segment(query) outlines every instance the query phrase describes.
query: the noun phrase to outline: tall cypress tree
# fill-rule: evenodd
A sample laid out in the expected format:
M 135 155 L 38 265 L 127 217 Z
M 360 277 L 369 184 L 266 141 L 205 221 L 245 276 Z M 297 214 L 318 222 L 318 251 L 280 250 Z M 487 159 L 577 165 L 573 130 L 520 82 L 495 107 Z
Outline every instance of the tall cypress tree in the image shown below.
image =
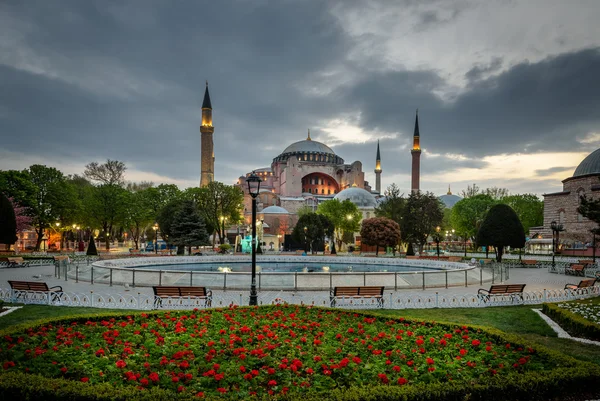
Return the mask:
M 86 255 L 93 256 L 97 256 L 98 254 L 93 235 L 90 235 L 90 240 L 86 254 Z
M 16 218 L 12 204 L 4 194 L 0 193 L 0 243 L 8 245 L 9 249 L 11 245 L 17 241 L 16 228 Z

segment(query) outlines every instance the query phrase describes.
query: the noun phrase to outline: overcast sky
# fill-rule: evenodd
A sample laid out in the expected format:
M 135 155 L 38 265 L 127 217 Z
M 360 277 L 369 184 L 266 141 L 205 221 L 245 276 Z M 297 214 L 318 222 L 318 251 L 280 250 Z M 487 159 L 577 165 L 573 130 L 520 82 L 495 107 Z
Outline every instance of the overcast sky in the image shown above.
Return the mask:
M 36 162 L 56 167 L 68 174 L 81 173 L 88 162 L 115 159 L 127 163 L 129 181 L 173 182 L 183 188 L 199 184 L 201 103 L 207 79 L 213 107 L 216 180 L 230 184 L 249 170 L 266 166 L 291 143 L 305 139 L 308 127 L 313 138 L 328 145 L 348 163 L 361 160 L 367 179 L 374 186 L 376 143 L 380 139 L 384 188 L 395 182 L 404 192 L 410 191 L 410 155 L 415 109 L 419 109 L 421 141 L 421 189 L 443 195 L 450 184 L 456 194 L 473 182 L 481 187 L 502 186 L 514 193 L 544 193 L 562 190 L 561 180 L 570 176 L 581 160 L 600 145 L 600 0 L 523 0 L 275 1 L 44 0 L 0 0 L 0 169 L 23 169 Z

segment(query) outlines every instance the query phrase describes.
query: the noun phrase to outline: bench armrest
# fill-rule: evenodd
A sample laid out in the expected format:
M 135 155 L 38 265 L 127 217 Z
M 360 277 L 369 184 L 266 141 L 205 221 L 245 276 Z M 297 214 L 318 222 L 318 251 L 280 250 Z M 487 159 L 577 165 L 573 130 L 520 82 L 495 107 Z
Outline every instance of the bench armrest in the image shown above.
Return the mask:
M 489 295 L 490 293 L 490 291 L 485 289 L 479 289 L 478 292 L 478 294 Z
M 62 287 L 60 286 L 55 286 L 50 288 L 49 287 L 49 291 L 54 292 L 63 292 Z

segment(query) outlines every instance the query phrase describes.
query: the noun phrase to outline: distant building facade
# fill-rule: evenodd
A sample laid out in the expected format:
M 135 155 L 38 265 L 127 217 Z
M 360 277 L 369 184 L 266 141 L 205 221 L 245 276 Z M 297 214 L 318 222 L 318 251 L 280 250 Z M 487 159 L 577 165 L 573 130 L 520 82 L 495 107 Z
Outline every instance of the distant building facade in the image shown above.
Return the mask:
M 577 243 L 592 243 L 592 236 L 590 230 L 597 227 L 596 223 L 584 217 L 576 211 L 580 203 L 580 196 L 584 195 L 590 199 L 600 199 L 600 148 L 586 157 L 579 165 L 572 176 L 563 180 L 563 190 L 559 192 L 544 194 L 544 223 L 542 227 L 533 227 L 530 233 L 534 237 L 552 239 L 551 222 L 555 221 L 563 225 L 564 231 L 560 233 L 560 242 L 568 244 Z

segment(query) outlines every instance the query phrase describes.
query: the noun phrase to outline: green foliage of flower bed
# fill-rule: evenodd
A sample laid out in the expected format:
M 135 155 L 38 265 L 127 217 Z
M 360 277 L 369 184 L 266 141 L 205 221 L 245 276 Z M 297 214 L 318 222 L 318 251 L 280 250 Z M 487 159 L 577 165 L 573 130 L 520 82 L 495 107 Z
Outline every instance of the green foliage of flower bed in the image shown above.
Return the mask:
M 24 325 L 0 332 L 0 359 L 3 369 L 0 379 L 1 398 L 78 399 L 82 400 L 203 398 L 258 399 L 275 397 L 293 400 L 435 400 L 472 399 L 541 399 L 600 381 L 600 368 L 551 351 L 534 349 L 514 337 L 492 329 L 388 318 L 357 312 L 283 305 L 257 308 L 235 308 L 200 311 L 136 313 L 107 316 L 83 316 L 43 321 L 30 328 Z
M 571 335 L 577 337 L 581 337 L 597 341 L 600 341 L 600 324 L 593 322 L 599 318 L 596 314 L 600 312 L 600 298 L 589 299 L 567 302 L 556 304 L 543 304 L 542 309 L 543 313 L 553 319 L 557 324 Z

